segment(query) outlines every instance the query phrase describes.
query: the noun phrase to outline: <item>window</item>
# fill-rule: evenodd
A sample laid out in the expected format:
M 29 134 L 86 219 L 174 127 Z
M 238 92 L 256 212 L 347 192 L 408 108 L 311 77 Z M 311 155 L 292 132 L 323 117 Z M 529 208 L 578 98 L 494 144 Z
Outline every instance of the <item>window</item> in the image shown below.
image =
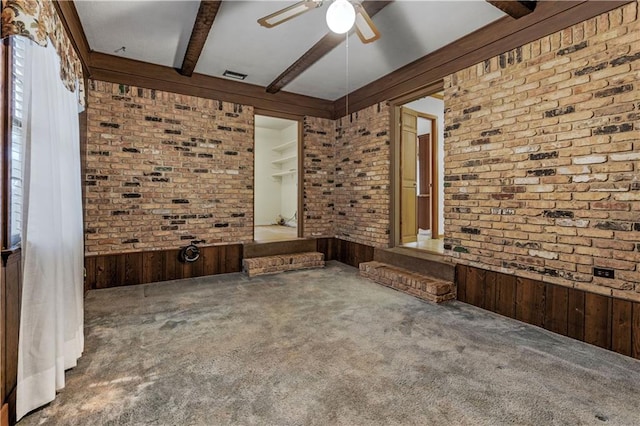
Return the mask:
M 24 37 L 12 36 L 10 53 L 11 57 L 10 114 L 10 131 L 8 167 L 10 173 L 8 187 L 10 202 L 8 214 L 8 242 L 10 246 L 16 246 L 21 242 L 23 201 L 23 163 L 24 157 L 23 138 L 23 123 L 25 50 L 27 41 Z

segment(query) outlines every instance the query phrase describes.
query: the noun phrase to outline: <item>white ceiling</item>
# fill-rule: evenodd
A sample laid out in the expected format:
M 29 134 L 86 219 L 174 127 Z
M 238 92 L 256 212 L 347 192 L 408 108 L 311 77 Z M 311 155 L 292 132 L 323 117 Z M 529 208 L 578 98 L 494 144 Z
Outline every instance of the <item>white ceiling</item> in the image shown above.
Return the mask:
M 255 115 L 255 128 L 264 128 L 274 130 L 282 130 L 287 128 L 296 123 L 296 121 L 285 119 L 268 116 L 259 115 Z
M 353 90 L 361 87 L 503 16 L 501 11 L 482 0 L 470 1 L 434 1 L 396 0 L 372 18 L 382 35 L 381 39 L 368 45 L 363 45 L 354 34 L 348 38 L 348 47 L 344 42 L 308 69 L 282 90 L 330 100 L 334 100 Z M 266 86 L 327 33 L 325 15 L 329 0 L 325 0 L 325 5 L 271 29 L 262 28 L 256 21 L 261 17 L 294 3 L 293 1 L 253 1 L 225 0 L 221 6 L 198 63 L 194 72 L 219 77 L 227 69 L 249 75 L 245 82 Z M 92 50 L 171 67 L 180 68 L 199 6 L 199 1 L 111 1 L 77 0 L 75 2 L 87 39 Z M 114 52 L 123 46 L 127 47 L 124 52 Z

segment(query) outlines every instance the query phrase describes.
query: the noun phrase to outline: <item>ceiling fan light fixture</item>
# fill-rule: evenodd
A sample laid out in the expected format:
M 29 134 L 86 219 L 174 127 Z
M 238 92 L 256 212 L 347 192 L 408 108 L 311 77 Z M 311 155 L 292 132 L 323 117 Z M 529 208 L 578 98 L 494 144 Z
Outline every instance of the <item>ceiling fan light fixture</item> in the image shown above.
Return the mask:
M 343 34 L 349 31 L 353 26 L 356 19 L 356 15 L 354 7 L 348 0 L 335 0 L 328 8 L 326 16 L 326 21 L 329 28 L 332 32 L 339 34 Z

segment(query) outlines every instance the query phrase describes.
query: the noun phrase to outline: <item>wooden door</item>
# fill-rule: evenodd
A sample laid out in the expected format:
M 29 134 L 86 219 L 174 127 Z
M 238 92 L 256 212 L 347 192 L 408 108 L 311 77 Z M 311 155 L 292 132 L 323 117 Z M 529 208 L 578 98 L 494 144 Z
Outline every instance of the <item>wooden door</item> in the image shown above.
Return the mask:
M 431 223 L 432 219 L 431 213 L 432 211 L 432 161 L 431 157 L 432 153 L 431 134 L 418 135 L 418 179 L 419 183 L 418 204 L 418 225 L 419 229 L 426 230 L 432 229 Z
M 401 192 L 400 213 L 401 244 L 417 241 L 418 228 L 417 225 L 417 195 L 416 191 L 417 183 L 417 126 L 418 116 L 417 112 L 405 107 L 401 107 L 401 116 L 400 167 Z

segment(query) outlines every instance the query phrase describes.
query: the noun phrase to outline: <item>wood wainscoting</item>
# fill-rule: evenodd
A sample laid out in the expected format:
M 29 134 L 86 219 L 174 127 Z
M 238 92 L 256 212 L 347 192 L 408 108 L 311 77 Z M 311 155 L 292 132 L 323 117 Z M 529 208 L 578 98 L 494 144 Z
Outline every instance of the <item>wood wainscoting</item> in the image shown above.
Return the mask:
M 325 260 L 335 260 L 348 265 L 358 268 L 360 263 L 372 261 L 374 257 L 374 247 L 367 245 L 337 238 L 326 239 L 326 246 L 321 247 L 320 242 L 318 245 L 318 251 L 326 253 L 325 254 Z
M 21 252 L 19 248 L 15 250 L 6 250 L 2 252 L 1 291 L 0 322 L 1 342 L 1 352 L 0 392 L 3 406 L 2 411 L 4 418 L 6 406 L 8 423 L 12 425 L 16 423 L 16 397 L 18 350 L 18 341 L 20 322 L 20 314 L 22 287 L 22 273 Z
M 176 279 L 196 277 L 241 271 L 242 255 L 242 244 L 200 247 L 200 258 L 192 263 L 181 262 L 179 258 L 179 249 L 162 250 L 116 254 L 85 256 L 85 290 L 106 288 L 119 286 L 143 284 Z
M 200 258 L 191 264 L 179 261 L 179 249 L 162 250 L 101 255 L 89 255 L 85 257 L 85 291 L 119 286 L 143 284 L 178 279 L 237 272 L 241 271 L 245 247 L 241 244 L 200 247 Z M 359 263 L 373 260 L 374 247 L 331 237 L 312 239 L 308 241 L 296 240 L 289 242 L 293 252 L 315 250 L 324 254 L 326 260 L 335 260 L 358 268 Z M 285 253 L 280 246 L 287 242 L 274 242 L 272 247 L 267 247 L 270 243 L 261 244 L 260 250 L 252 242 L 249 257 L 272 254 L 275 250 L 279 253 Z
M 581 290 L 458 264 L 456 268 L 457 300 L 515 319 L 588 343 L 625 355 L 640 359 L 640 303 L 611 297 Z

